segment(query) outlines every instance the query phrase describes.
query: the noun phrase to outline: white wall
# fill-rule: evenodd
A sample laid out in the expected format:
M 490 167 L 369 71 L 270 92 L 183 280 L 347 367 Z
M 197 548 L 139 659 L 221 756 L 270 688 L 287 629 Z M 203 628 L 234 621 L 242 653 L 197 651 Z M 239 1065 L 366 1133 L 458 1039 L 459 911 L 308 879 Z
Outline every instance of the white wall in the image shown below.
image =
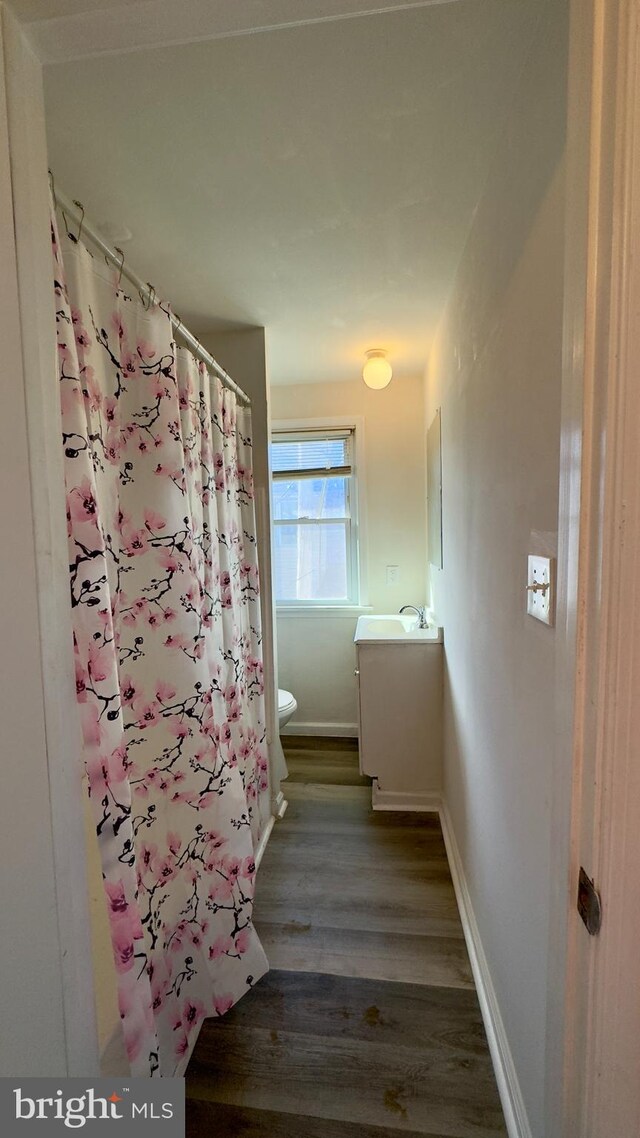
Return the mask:
M 55 334 L 41 69 L 10 12 L 0 4 L 0 281 L 3 301 L 0 311 L 3 381 L 2 412 L 0 419 L 0 513 L 4 538 L 0 570 L 0 641 L 2 648 L 0 699 L 2 790 L 0 797 L 0 969 L 0 1075 L 95 1075 L 98 1071 L 83 834 L 79 725 L 67 708 L 75 706 L 59 400 L 56 381 Z
M 545 1027 L 550 896 L 554 867 L 550 862 L 550 801 L 555 738 L 554 631 L 526 616 L 526 554 L 554 546 L 557 531 L 563 296 L 563 166 L 566 47 L 564 4 L 541 3 L 539 33 L 512 105 L 427 368 L 427 418 L 442 407 L 444 564 L 442 571 L 431 570 L 433 598 L 439 622 L 444 625 L 446 658 L 444 791 L 472 903 L 534 1138 L 544 1138 Z
M 366 595 L 374 612 L 395 612 L 404 604 L 424 604 L 426 596 L 426 522 L 424 394 L 421 379 L 395 379 L 382 391 L 371 391 L 359 377 L 341 382 L 273 387 L 270 395 L 273 421 L 321 420 L 337 416 L 364 418 L 366 525 Z M 353 642 L 357 613 L 334 613 L 326 614 L 311 613 L 278 615 L 279 685 L 293 692 L 299 707 L 289 729 L 304 729 L 354 734 L 357 721 L 357 695 L 354 675 L 355 653 Z M 398 584 L 386 585 L 386 565 L 399 565 L 400 573 Z

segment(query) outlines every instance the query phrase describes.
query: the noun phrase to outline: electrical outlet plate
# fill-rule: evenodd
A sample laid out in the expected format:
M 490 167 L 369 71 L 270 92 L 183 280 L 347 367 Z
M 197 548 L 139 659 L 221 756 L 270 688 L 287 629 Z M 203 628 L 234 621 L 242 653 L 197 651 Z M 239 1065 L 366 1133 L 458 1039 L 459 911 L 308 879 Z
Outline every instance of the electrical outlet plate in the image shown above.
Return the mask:
M 399 583 L 400 577 L 400 570 L 398 565 L 386 565 L 386 581 L 387 585 L 394 585 Z
M 529 555 L 528 560 L 527 595 L 527 613 L 531 616 L 545 624 L 551 626 L 554 622 L 555 588 L 555 561 L 551 558 L 533 555 Z

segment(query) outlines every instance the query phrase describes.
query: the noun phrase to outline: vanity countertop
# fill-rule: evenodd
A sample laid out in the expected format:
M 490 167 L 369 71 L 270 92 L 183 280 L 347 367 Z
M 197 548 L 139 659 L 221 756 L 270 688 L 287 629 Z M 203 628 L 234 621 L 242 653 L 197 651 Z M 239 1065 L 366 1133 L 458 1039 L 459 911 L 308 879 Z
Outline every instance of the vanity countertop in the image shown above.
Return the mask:
M 355 643 L 398 644 L 414 643 L 437 644 L 443 641 L 442 629 L 435 627 L 420 629 L 418 617 L 401 614 L 386 614 L 384 615 L 364 615 L 359 617 L 357 622 L 354 639 Z

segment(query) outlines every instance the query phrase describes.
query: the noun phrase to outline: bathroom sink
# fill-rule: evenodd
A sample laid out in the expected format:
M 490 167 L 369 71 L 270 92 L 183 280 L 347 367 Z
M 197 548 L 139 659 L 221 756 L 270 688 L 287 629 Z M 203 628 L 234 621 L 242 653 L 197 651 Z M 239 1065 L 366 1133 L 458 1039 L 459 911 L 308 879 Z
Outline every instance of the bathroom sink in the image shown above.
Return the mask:
M 356 634 L 365 635 L 370 633 L 377 638 L 381 638 L 402 636 L 411 631 L 418 628 L 419 622 L 417 615 L 409 615 L 399 614 L 397 615 L 373 615 L 361 616 L 358 620 Z
M 390 641 L 397 642 L 429 640 L 436 641 L 440 639 L 439 630 L 435 628 L 419 629 L 419 620 L 416 614 L 385 614 L 383 615 L 365 615 L 358 618 L 354 638 L 355 642 L 370 641 Z

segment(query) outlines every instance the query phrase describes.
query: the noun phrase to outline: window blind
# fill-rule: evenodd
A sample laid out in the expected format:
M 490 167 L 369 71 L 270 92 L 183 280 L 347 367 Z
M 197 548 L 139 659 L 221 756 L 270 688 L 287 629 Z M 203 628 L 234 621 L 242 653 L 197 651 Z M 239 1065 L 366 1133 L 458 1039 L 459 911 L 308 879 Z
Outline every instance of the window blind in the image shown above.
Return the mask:
M 347 476 L 351 474 L 352 466 L 353 432 L 349 431 L 336 432 L 284 434 L 274 436 L 271 446 L 271 458 L 274 480 L 327 476 Z

